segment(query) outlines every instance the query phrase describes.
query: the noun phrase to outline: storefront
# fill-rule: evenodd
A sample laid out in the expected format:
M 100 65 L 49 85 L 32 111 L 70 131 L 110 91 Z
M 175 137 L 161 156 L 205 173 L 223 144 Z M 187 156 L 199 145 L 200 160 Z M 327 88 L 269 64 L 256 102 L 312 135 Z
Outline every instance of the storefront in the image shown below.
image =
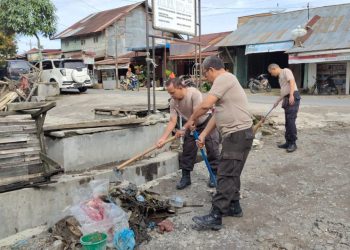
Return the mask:
M 304 79 L 308 88 L 310 88 L 317 82 L 326 83 L 330 83 L 335 85 L 339 94 L 349 94 L 350 63 L 350 52 L 346 52 L 349 50 L 345 50 L 341 51 L 319 52 L 314 52 L 294 54 L 289 54 L 289 64 L 305 64 L 305 72 L 307 72 Z

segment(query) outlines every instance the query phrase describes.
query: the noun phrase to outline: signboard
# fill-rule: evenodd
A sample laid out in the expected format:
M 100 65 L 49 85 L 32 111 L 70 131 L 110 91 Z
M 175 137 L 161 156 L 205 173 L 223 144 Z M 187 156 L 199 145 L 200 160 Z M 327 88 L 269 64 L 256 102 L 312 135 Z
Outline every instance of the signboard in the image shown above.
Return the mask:
M 331 62 L 346 61 L 350 61 L 350 53 L 340 53 L 338 54 L 328 54 L 308 55 L 297 55 L 299 56 L 293 55 L 289 55 L 289 64 L 293 64 L 310 63 L 314 63 Z
M 196 34 L 195 29 L 196 31 L 195 8 L 195 0 L 152 0 L 153 12 L 153 27 L 160 30 L 195 36 Z
M 246 54 L 261 53 L 274 52 L 281 51 L 285 51 L 290 49 L 293 47 L 294 43 L 293 41 L 287 41 L 285 42 L 278 42 L 272 43 L 258 44 L 246 45 L 245 55 Z

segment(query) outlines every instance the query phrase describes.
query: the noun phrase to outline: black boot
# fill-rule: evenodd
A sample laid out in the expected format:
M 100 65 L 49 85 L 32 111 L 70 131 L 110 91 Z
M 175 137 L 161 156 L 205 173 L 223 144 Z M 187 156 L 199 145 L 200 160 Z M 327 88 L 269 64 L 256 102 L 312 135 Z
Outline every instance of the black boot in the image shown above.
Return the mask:
M 176 188 L 180 190 L 181 190 L 185 188 L 190 185 L 191 185 L 191 182 L 190 171 L 186 170 L 182 170 L 182 176 L 181 180 L 177 183 Z
M 287 152 L 290 153 L 294 152 L 297 148 L 297 145 L 294 143 L 293 143 L 289 145 L 287 149 Z
M 241 217 L 243 216 L 243 212 L 241 207 L 240 204 L 239 200 L 234 200 L 236 201 L 231 202 L 230 208 L 228 213 L 224 215 L 226 216 L 237 217 Z
M 279 147 L 277 148 L 286 149 L 289 147 L 289 142 L 285 142 L 287 143 L 276 145 Z
M 220 230 L 222 227 L 222 216 L 220 212 L 217 208 L 213 207 L 208 215 L 200 216 L 196 216 L 191 219 L 196 223 L 198 227 L 197 229 L 202 230 L 210 229 L 213 230 Z

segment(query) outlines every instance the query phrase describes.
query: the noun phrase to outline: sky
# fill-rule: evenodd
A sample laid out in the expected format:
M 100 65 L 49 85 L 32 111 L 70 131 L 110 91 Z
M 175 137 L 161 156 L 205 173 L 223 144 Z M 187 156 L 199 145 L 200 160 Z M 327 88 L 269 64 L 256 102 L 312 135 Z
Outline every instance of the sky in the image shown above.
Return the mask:
M 252 14 L 281 11 L 292 11 L 300 9 L 306 9 L 309 2 L 310 8 L 337 4 L 350 3 L 350 0 L 312 0 L 308 1 L 298 0 L 269 1 L 265 0 L 201 0 L 202 7 L 201 9 L 202 19 L 202 34 L 229 31 L 235 30 L 237 26 L 237 18 L 240 16 L 252 15 Z M 58 21 L 57 29 L 57 33 L 64 30 L 76 22 L 93 13 L 109 9 L 116 8 L 138 2 L 140 1 L 125 0 L 51 0 L 56 7 L 56 13 Z M 17 36 L 18 53 L 20 54 L 30 49 L 30 46 L 37 47 L 35 37 L 31 37 Z M 45 49 L 60 49 L 60 40 L 52 40 L 42 37 L 41 42 Z

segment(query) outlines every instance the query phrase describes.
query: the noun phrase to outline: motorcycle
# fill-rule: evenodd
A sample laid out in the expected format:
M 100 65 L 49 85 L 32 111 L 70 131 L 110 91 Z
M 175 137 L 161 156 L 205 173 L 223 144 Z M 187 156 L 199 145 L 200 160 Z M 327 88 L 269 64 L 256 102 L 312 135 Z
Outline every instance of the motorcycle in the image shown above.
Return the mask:
M 262 74 L 255 78 L 250 78 L 248 84 L 248 85 L 250 89 L 251 93 L 253 93 L 253 94 L 259 91 L 263 90 L 267 92 L 270 92 L 271 90 L 271 86 L 268 80 L 267 75 L 268 74 Z
M 311 88 L 310 90 L 310 94 L 329 95 L 337 95 L 338 93 L 338 89 L 335 84 L 334 81 L 330 75 L 329 77 L 322 81 L 320 80 L 315 79 L 315 83 L 314 84 Z
M 136 75 L 132 74 L 134 75 L 132 75 L 127 79 L 121 79 L 120 83 L 121 89 L 127 91 L 125 90 L 130 90 L 135 91 L 133 90 L 137 89 L 138 85 L 138 80 L 136 76 Z

